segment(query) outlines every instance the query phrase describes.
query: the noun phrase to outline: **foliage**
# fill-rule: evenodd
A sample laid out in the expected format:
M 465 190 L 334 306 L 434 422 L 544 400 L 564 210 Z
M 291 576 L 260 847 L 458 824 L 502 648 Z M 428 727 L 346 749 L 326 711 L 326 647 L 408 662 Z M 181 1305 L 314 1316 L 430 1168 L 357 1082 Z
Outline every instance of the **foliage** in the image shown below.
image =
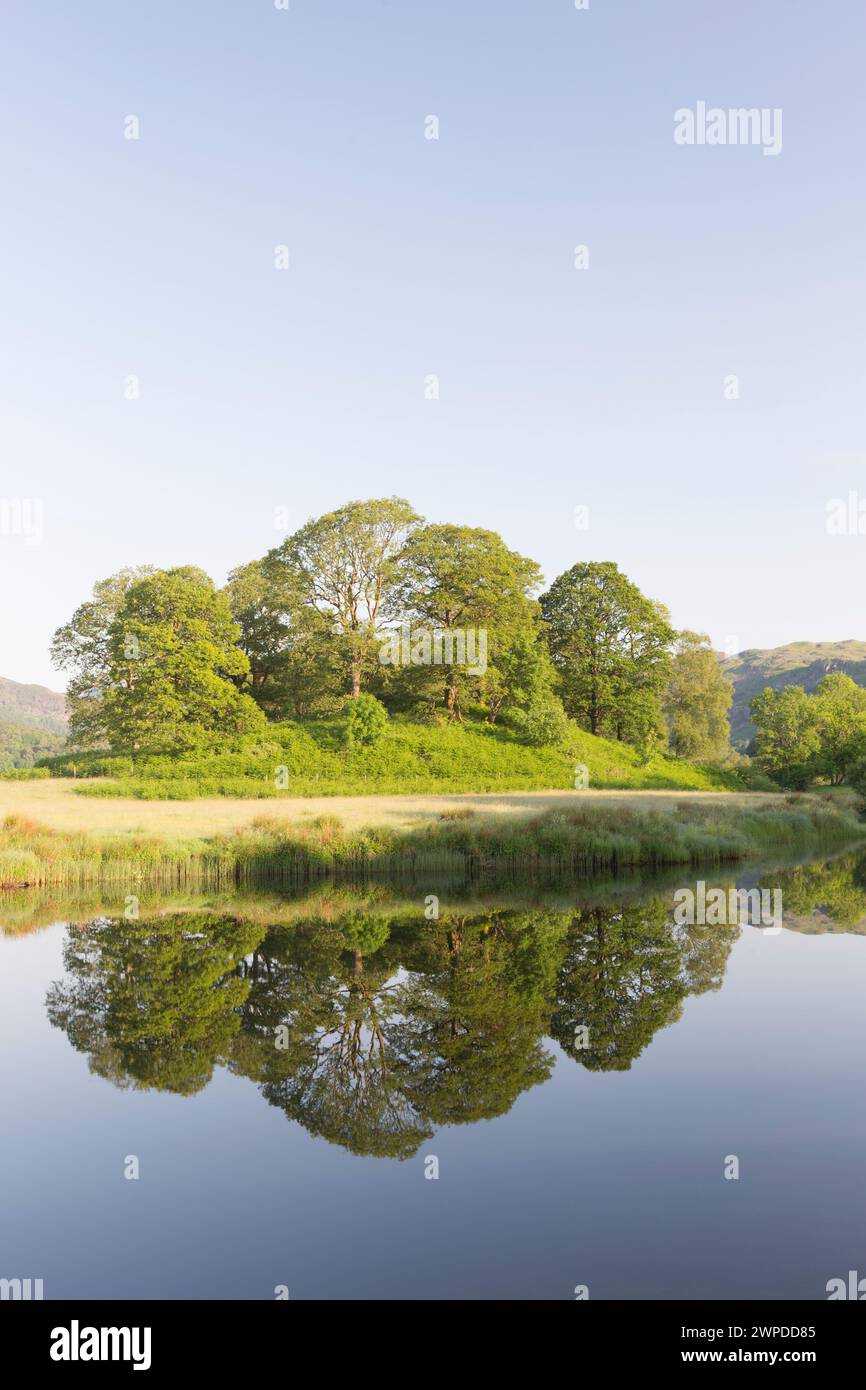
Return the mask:
M 0 723 L 0 773 L 18 769 L 31 769 L 39 759 L 59 753 L 66 744 L 66 734 L 27 725 Z
M 407 501 L 396 497 L 353 502 L 308 523 L 265 557 L 264 575 L 289 586 L 322 617 L 332 635 L 347 674 L 350 694 L 358 696 L 366 671 L 375 663 L 377 627 L 389 614 L 398 561 L 408 537 L 420 520 Z
M 808 694 L 813 693 L 824 676 L 831 672 L 840 671 L 849 675 L 860 685 L 866 685 L 866 642 L 848 640 L 839 642 L 796 642 L 766 650 L 749 649 L 722 661 L 723 672 L 733 681 L 734 695 L 731 713 L 731 736 L 735 746 L 748 748 L 756 735 L 756 728 L 750 718 L 750 705 L 753 698 L 768 686 L 778 690 L 790 685 L 800 686 Z
M 675 636 L 664 607 L 646 598 L 613 562 L 582 562 L 558 578 L 540 600 L 552 658 L 560 679 L 560 691 L 566 711 L 591 733 L 624 740 L 648 752 L 658 740 L 661 721 L 660 697 L 667 681 L 670 659 L 667 648 Z
M 233 617 L 240 629 L 239 645 L 250 663 L 249 692 L 269 718 L 300 717 L 333 711 L 341 701 L 344 679 L 328 619 L 306 600 L 300 578 L 285 565 L 267 565 L 261 559 L 242 566 L 230 573 L 226 589 Z
M 154 572 L 130 585 L 109 630 L 108 645 L 110 684 L 102 702 L 104 732 L 111 749 L 182 751 L 215 743 L 218 738 L 252 732 L 264 727 L 264 718 L 256 705 L 236 684 L 249 676 L 249 661 L 237 644 L 238 630 L 232 619 L 227 598 L 216 591 L 210 579 L 192 566 Z
M 533 697 L 526 707 L 519 707 L 511 714 L 511 722 L 520 734 L 533 746 L 546 747 L 554 747 L 560 745 L 565 741 L 568 731 L 568 718 L 558 698 L 551 693 L 543 693 Z
M 357 696 L 349 705 L 346 722 L 346 741 L 349 746 L 358 745 L 365 747 L 371 747 L 379 742 L 388 727 L 389 719 L 387 710 L 377 698 L 367 692 Z
M 742 787 L 738 774 L 656 754 L 644 764 L 634 748 L 592 736 L 568 723 L 562 741 L 550 747 L 529 744 L 521 731 L 506 724 L 492 726 L 477 709 L 460 724 L 426 725 L 405 717 L 392 716 L 376 744 L 364 746 L 348 741 L 348 712 L 326 719 L 270 724 L 263 735 L 224 741 L 218 749 L 196 750 L 190 753 L 75 753 L 45 760 L 52 775 L 86 779 L 79 789 L 92 795 L 190 799 L 200 796 L 239 796 L 273 798 L 290 795 L 574 789 L 576 765 L 587 767 L 590 788 L 732 790 Z M 287 771 L 278 788 L 274 777 L 279 766 Z
M 453 525 L 428 525 L 415 531 L 407 542 L 400 569 L 399 602 L 400 616 L 426 630 L 474 632 L 476 644 L 484 640 L 484 668 L 496 667 L 498 657 L 507 651 L 519 633 L 526 637 L 537 612 L 530 595 L 540 586 L 541 576 L 538 564 L 507 548 L 500 536 L 490 530 Z M 467 667 L 447 660 L 437 673 L 449 718 L 462 719 L 463 692 L 473 680 L 492 679 L 488 668 L 473 677 Z
M 757 727 L 756 754 L 759 765 L 783 786 L 800 789 L 816 778 L 826 779 L 833 785 L 840 785 L 850 775 L 858 779 L 857 767 L 866 756 L 866 691 L 844 673 L 832 673 L 824 677 L 811 696 L 800 687 L 788 686 L 781 690 L 768 687 L 751 702 L 752 717 Z
M 723 673 L 707 636 L 688 631 L 678 634 L 663 700 L 663 710 L 668 725 L 670 749 L 675 756 L 692 760 L 709 761 L 724 759 L 729 749 L 729 712 L 733 691 L 730 680 Z
M 78 607 L 69 622 L 56 630 L 52 643 L 51 654 L 54 665 L 70 675 L 67 691 L 67 705 L 70 716 L 69 737 L 74 746 L 86 747 L 101 743 L 105 735 L 103 703 L 112 683 L 110 640 L 111 629 L 130 587 L 141 579 L 155 572 L 152 565 L 125 568 L 111 576 L 94 584 L 92 598 Z

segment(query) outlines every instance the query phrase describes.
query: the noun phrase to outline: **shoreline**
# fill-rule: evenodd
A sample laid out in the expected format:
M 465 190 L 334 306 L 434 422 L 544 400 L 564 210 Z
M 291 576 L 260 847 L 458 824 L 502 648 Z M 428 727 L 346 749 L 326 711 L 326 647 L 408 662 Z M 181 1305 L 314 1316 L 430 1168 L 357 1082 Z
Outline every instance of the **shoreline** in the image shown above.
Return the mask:
M 858 818 L 850 802 L 813 796 L 767 798 L 766 794 L 675 796 L 648 804 L 644 794 L 625 795 L 619 801 L 599 792 L 594 800 L 579 792 L 555 801 L 518 797 L 497 816 L 483 798 L 461 797 L 429 800 L 424 817 L 400 824 L 347 824 L 331 813 L 294 822 L 261 815 L 225 833 L 169 838 L 131 829 L 103 834 L 93 829 L 63 830 L 8 811 L 0 824 L 0 887 L 9 891 L 45 887 L 77 887 L 100 883 L 215 887 L 302 881 L 330 877 L 453 873 L 479 878 L 487 874 L 559 874 L 584 879 L 643 868 L 738 863 L 784 849 L 837 849 L 866 838 L 866 822 Z M 483 813 L 470 803 L 484 801 Z

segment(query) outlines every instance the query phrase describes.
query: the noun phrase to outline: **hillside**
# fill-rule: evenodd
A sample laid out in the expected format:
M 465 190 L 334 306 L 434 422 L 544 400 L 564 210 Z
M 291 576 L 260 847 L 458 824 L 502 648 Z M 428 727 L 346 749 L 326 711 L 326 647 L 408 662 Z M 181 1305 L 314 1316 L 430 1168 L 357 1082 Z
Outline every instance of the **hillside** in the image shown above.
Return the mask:
M 767 686 L 779 689 L 789 685 L 799 685 L 808 691 L 814 690 L 825 675 L 831 672 L 843 671 L 860 684 L 866 686 L 866 641 L 848 640 L 840 642 L 798 642 L 767 650 L 751 649 L 721 660 L 722 668 L 734 683 L 734 695 L 731 711 L 731 738 L 736 747 L 744 748 L 754 736 L 755 730 L 749 715 L 749 708 L 752 698 Z
M 265 740 L 254 736 L 211 752 L 170 757 L 141 754 L 74 753 L 52 760 L 41 775 L 77 777 L 82 795 L 180 799 L 216 796 L 266 798 L 296 796 L 442 793 L 574 789 L 576 777 L 583 773 L 590 789 L 729 790 L 742 787 L 735 775 L 656 754 L 644 763 L 634 749 L 572 728 L 558 747 L 532 747 L 506 727 L 468 719 L 464 725 L 427 726 L 394 717 L 375 747 L 348 746 L 345 717 L 269 725 Z
M 60 733 L 64 732 L 67 724 L 65 695 L 40 685 L 23 684 L 0 677 L 0 724 L 24 725 Z
M 50 729 L 0 722 L 0 772 L 32 767 L 40 759 L 61 753 L 66 741 L 65 733 Z

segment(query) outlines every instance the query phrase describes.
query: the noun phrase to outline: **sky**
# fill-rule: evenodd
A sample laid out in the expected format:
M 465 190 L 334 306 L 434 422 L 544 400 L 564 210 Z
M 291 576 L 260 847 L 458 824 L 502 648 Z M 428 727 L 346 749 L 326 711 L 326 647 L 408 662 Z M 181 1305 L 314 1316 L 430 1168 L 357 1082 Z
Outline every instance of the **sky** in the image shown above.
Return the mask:
M 800 0 L 588 0 L 377 0 L 185 0 L 6 1 L 0 74 L 3 212 L 0 222 L 0 676 L 64 687 L 49 658 L 50 636 L 101 579 L 127 564 L 198 564 L 221 584 L 232 567 L 261 555 L 307 519 L 355 498 L 402 494 L 428 519 L 489 527 L 542 565 L 547 581 L 579 561 L 612 559 L 681 626 L 702 631 L 727 650 L 865 637 L 866 522 L 828 533 L 828 506 L 851 493 L 866 509 L 863 262 L 866 9 L 856 0 L 821 6 Z M 677 144 L 675 112 L 709 108 L 781 111 L 781 150 L 769 155 L 759 143 Z

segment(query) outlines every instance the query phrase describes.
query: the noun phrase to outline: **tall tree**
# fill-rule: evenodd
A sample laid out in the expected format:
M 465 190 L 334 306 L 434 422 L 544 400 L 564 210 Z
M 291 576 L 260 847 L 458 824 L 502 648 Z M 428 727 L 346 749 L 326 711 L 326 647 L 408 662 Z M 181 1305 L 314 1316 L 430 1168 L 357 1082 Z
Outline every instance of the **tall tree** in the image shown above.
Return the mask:
M 226 590 L 233 616 L 240 628 L 239 644 L 250 662 L 250 693 L 270 719 L 299 718 L 331 709 L 342 694 L 343 673 L 335 654 L 331 623 L 306 600 L 298 575 L 283 564 L 266 565 L 261 559 L 237 568 L 229 575 Z
M 551 654 L 561 682 L 561 695 L 566 711 L 591 732 L 648 747 L 656 739 L 661 717 L 660 700 L 670 665 L 669 645 L 675 637 L 666 608 L 644 596 L 613 562 L 581 562 L 556 579 L 541 600 Z
M 866 755 L 866 690 L 845 673 L 835 672 L 827 675 L 821 680 L 813 697 L 816 702 L 819 734 L 819 748 L 815 763 L 815 775 L 825 777 L 834 785 L 842 784 L 852 766 Z
M 103 702 L 104 729 L 111 747 L 144 751 L 180 751 L 205 745 L 225 736 L 238 736 L 264 728 L 264 717 L 250 696 L 240 690 L 235 682 L 249 675 L 249 660 L 237 644 L 240 631 L 232 619 L 226 595 L 217 592 L 208 576 L 192 566 L 154 572 L 130 586 L 112 624 L 109 636 L 110 685 Z
M 111 684 L 110 634 L 112 625 L 131 585 L 156 571 L 152 565 L 126 568 L 94 584 L 92 597 L 78 607 L 69 622 L 57 629 L 52 640 L 51 655 L 55 668 L 68 672 L 67 703 L 70 717 L 69 742 L 75 746 L 86 747 L 103 742 L 105 735 L 103 703 Z
M 757 728 L 756 743 L 757 760 L 764 771 L 784 785 L 799 788 L 805 786 L 814 774 L 815 762 L 821 742 L 817 701 L 808 695 L 802 687 L 792 685 L 779 690 L 767 687 L 751 701 L 751 717 Z
M 524 632 L 533 624 L 538 607 L 531 597 L 541 585 L 541 571 L 535 562 L 509 549 L 497 533 L 485 529 L 445 524 L 424 526 L 408 539 L 401 565 L 400 617 L 440 632 L 484 632 L 485 666 L 496 665 L 497 654 L 504 651 L 519 632 Z M 455 660 L 460 650 L 455 642 L 443 644 L 441 672 L 444 702 L 451 719 L 461 719 L 460 690 L 469 669 Z M 476 636 L 476 655 L 481 646 Z
M 394 497 L 351 502 L 333 512 L 312 520 L 265 557 L 266 572 L 283 569 L 308 603 L 327 620 L 339 645 L 348 674 L 348 688 L 353 697 L 360 693 L 365 672 L 376 659 L 376 629 L 386 616 L 397 573 L 397 564 L 408 537 L 421 520 L 407 501 Z
M 668 726 L 670 747 L 675 756 L 692 760 L 720 760 L 730 748 L 730 732 L 728 718 L 733 692 L 732 683 L 723 672 L 707 635 L 684 631 L 678 635 L 663 701 L 663 708 Z

